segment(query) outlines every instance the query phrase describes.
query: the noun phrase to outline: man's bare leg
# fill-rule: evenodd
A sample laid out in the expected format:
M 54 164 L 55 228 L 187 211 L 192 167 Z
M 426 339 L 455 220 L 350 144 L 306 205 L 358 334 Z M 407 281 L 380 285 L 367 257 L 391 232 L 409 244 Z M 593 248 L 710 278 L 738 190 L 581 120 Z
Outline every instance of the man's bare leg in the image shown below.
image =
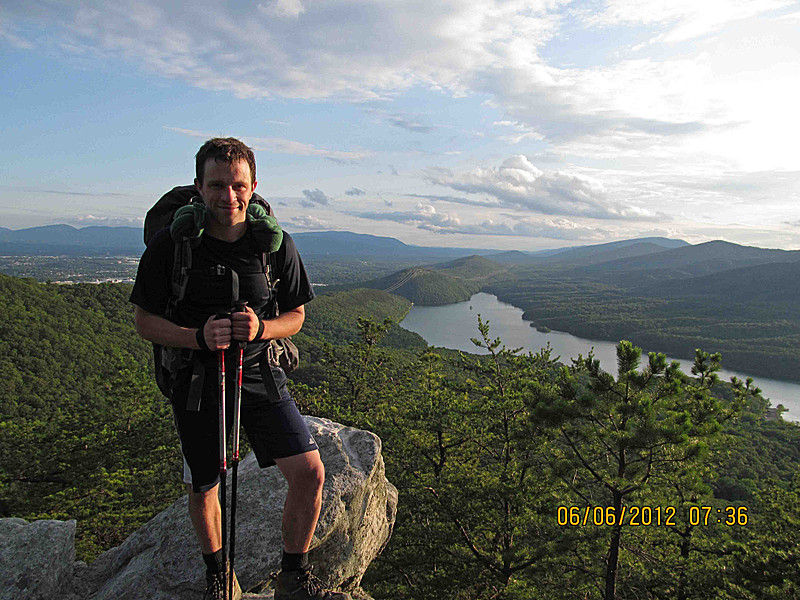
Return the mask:
M 221 549 L 221 509 L 218 497 L 219 483 L 211 489 L 205 492 L 194 492 L 191 485 L 188 485 L 189 511 L 190 518 L 203 554 L 211 554 Z
M 275 459 L 275 462 L 288 482 L 288 492 L 285 502 L 282 520 L 282 530 L 284 549 L 288 553 L 298 554 L 308 552 L 321 509 L 322 491 L 325 475 L 324 466 L 316 449 L 305 453 L 285 458 Z
M 282 521 L 282 532 L 285 551 L 293 553 L 303 553 L 308 551 L 321 509 L 322 488 L 324 481 L 324 466 L 317 450 L 285 458 L 274 460 L 286 479 L 289 487 L 285 503 Z M 221 510 L 218 498 L 218 484 L 213 488 L 204 492 L 195 492 L 188 485 L 189 507 L 189 515 L 202 551 L 206 555 L 221 549 Z

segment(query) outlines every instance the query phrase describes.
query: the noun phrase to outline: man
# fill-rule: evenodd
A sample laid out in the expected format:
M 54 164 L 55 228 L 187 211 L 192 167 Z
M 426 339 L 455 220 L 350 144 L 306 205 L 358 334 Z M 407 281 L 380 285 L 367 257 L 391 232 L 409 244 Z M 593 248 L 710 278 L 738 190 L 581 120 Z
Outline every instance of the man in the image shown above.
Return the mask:
M 276 464 L 289 483 L 282 520 L 283 558 L 276 584 L 275 600 L 350 600 L 350 595 L 323 590 L 310 572 L 307 555 L 320 511 L 324 471 L 317 447 L 286 388 L 286 376 L 278 366 L 265 367 L 268 341 L 297 334 L 304 321 L 304 304 L 315 297 L 292 238 L 286 233 L 274 258 L 273 280 L 281 280 L 276 291 L 269 287 L 264 271 L 263 256 L 254 246 L 247 215 L 248 204 L 257 184 L 253 151 L 235 138 L 217 138 L 207 141 L 196 154 L 196 187 L 205 205 L 202 235 L 198 246 L 192 250 L 192 266 L 183 299 L 166 318 L 172 292 L 171 281 L 175 244 L 168 229 L 154 236 L 141 260 L 130 302 L 134 303 L 136 330 L 145 339 L 168 348 L 191 349 L 190 358 L 176 374 L 170 394 L 184 459 L 184 479 L 188 487 L 190 517 L 207 567 L 205 600 L 221 599 L 227 567 L 222 553 L 221 512 L 218 496 L 219 471 L 217 351 L 230 349 L 232 341 L 247 342 L 242 387 L 242 422 L 261 468 Z M 228 350 L 227 407 L 232 412 L 232 393 L 236 385 L 233 371 L 237 361 L 234 353 Z M 235 300 L 247 300 L 245 311 L 232 313 L 229 318 L 215 318 L 220 310 L 229 310 Z M 279 316 L 269 319 L 271 301 L 277 301 Z M 233 600 L 242 596 L 237 582 Z

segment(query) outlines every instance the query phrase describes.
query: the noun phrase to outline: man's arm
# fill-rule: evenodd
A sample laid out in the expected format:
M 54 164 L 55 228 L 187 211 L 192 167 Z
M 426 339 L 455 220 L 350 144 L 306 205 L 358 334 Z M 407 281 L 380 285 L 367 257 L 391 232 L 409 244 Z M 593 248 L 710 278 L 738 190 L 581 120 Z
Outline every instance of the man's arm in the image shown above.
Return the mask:
M 149 312 L 135 304 L 134 311 L 134 317 L 137 333 L 146 340 L 164 346 L 197 349 L 201 349 L 196 338 L 198 329 L 182 327 L 161 316 Z M 211 350 L 227 349 L 230 345 L 231 335 L 231 321 L 227 319 L 215 319 L 213 314 L 203 326 L 203 333 L 206 343 Z

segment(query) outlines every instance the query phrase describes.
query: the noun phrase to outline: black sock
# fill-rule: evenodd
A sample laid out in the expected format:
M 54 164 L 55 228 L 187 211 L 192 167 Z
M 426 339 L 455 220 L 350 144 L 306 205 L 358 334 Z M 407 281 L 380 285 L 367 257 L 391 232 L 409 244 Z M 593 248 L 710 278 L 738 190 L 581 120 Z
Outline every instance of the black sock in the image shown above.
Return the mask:
M 281 567 L 282 571 L 288 571 L 305 570 L 308 566 L 308 553 L 289 553 L 284 550 L 282 558 Z
M 225 571 L 225 562 L 222 549 L 217 550 L 219 551 L 209 554 L 203 553 L 203 559 L 207 567 L 207 571 L 210 573 L 217 573 Z

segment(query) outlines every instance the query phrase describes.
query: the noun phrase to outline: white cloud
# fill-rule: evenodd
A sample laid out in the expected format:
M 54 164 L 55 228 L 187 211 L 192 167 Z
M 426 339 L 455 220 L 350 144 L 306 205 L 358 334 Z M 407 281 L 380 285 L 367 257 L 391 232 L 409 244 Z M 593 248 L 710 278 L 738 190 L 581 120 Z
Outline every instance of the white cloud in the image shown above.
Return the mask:
M 460 227 L 461 221 L 457 216 L 439 211 L 431 205 L 423 203 L 418 203 L 413 211 L 373 212 L 349 212 L 354 216 L 367 219 L 389 221 L 413 225 L 420 228 L 438 232 L 442 232 L 449 229 Z
M 554 171 L 537 158 L 535 164 L 466 170 L 462 172 L 429 171 L 428 181 L 465 193 L 465 203 L 503 206 L 553 215 L 633 219 L 660 219 L 653 207 L 676 214 L 672 203 L 721 202 L 724 195 L 701 184 L 709 173 L 800 170 L 800 157 L 793 146 L 800 135 L 795 103 L 800 54 L 797 0 L 606 0 L 580 5 L 566 0 L 449 0 L 445 2 L 372 2 L 365 0 L 261 0 L 260 11 L 240 3 L 138 0 L 118 3 L 90 0 L 83 2 L 14 3 L 0 9 L 0 37 L 38 52 L 116 65 L 123 63 L 202 89 L 229 93 L 239 97 L 345 101 L 400 100 L 381 114 L 384 120 L 407 130 L 439 136 L 446 126 L 431 125 L 423 104 L 404 102 L 420 88 L 445 97 L 468 96 L 484 101 L 496 130 L 485 129 L 530 155 L 532 142 L 567 165 Z M 245 139 L 260 151 L 325 158 L 347 164 L 366 160 L 372 153 L 359 148 L 324 148 L 322 143 L 260 137 Z M 455 144 L 435 151 L 452 155 L 462 151 L 467 165 L 483 159 L 473 146 Z M 740 201 L 757 198 L 742 191 L 728 196 Z M 415 167 L 396 162 L 405 179 Z M 570 61 L 556 62 L 566 47 Z M 789 218 L 769 215 L 776 224 Z M 402 159 L 383 156 L 381 164 Z M 404 113 L 410 105 L 421 114 Z
M 745 19 L 794 4 L 794 0 L 708 0 L 701 2 L 694 0 L 605 0 L 605 10 L 598 13 L 591 13 L 587 10 L 578 12 L 588 24 L 604 26 L 626 24 L 660 25 L 668 30 L 656 37 L 654 41 L 679 42 L 702 36 L 715 31 L 732 22 Z
M 297 18 L 306 11 L 300 0 L 272 0 L 266 4 L 258 4 L 258 9 L 268 16 L 282 18 Z
M 613 233 L 609 230 L 564 219 L 527 219 L 507 221 L 500 221 L 493 219 L 489 219 L 480 223 L 466 226 L 459 231 L 451 232 L 464 234 L 540 238 L 591 242 L 606 240 Z
M 305 216 L 298 216 L 288 219 L 287 223 L 295 227 L 302 229 L 314 230 L 327 229 L 331 227 L 326 220 L 311 216 L 303 215 Z
M 622 146 L 626 137 L 641 138 L 635 147 L 658 147 L 661 142 L 752 121 L 762 114 L 757 99 L 787 97 L 771 87 L 750 86 L 740 77 L 729 79 L 724 74 L 751 37 L 750 60 L 785 61 L 784 80 L 796 82 L 797 59 L 785 52 L 764 54 L 771 33 L 744 28 L 793 3 L 788 0 L 673 0 L 607 0 L 598 8 L 577 9 L 567 0 L 453 0 L 445 3 L 332 0 L 304 5 L 298 0 L 275 0 L 261 4 L 261 11 L 292 18 L 253 18 L 252 9 L 244 5 L 182 0 L 166 4 L 143 0 L 112 4 L 96 0 L 74 6 L 67 2 L 37 6 L 37 17 L 63 26 L 31 41 L 113 60 L 122 59 L 169 78 L 178 79 L 203 89 L 230 92 L 241 98 L 286 98 L 365 100 L 391 97 L 417 85 L 454 94 L 486 94 L 508 116 L 502 122 L 521 128 L 501 140 L 511 143 L 542 139 L 555 143 L 583 139 L 593 150 L 608 151 L 603 139 L 613 135 Z M 661 50 L 643 58 L 621 44 L 599 65 L 558 68 L 548 63 L 542 50 L 553 40 L 579 39 L 587 27 L 651 28 L 659 41 L 722 36 L 691 51 Z M 335 160 L 361 160 L 366 152 L 328 151 L 288 140 L 264 139 L 263 143 L 282 152 L 327 156 Z M 390 119 L 395 126 L 426 133 L 432 127 L 418 118 L 397 114 Z M 786 122 L 794 120 L 793 104 L 787 100 L 769 112 Z M 786 45 L 798 44 L 788 16 L 775 16 L 772 21 L 784 20 Z M 24 19 L 23 11 L 14 11 L 3 22 L 5 32 Z M 737 145 L 727 140 L 712 149 L 728 149 Z M 725 27 L 736 22 L 736 33 Z
M 447 202 L 457 204 L 497 208 L 501 208 L 505 205 L 501 201 L 489 198 L 475 199 L 463 196 L 449 196 L 425 194 L 404 194 L 409 197 L 422 198 L 434 202 Z M 446 170 L 431 170 L 429 173 L 443 175 L 450 175 L 450 172 Z
M 162 3 L 151 0 L 130 0 L 112 4 L 99 0 L 88 0 L 79 5 L 52 3 L 39 9 L 52 24 L 62 24 L 60 33 L 47 35 L 77 52 L 92 48 L 111 58 L 122 58 L 166 77 L 180 79 L 203 89 L 230 91 L 242 98 L 262 97 L 374 99 L 417 85 L 468 91 L 470 73 L 496 64 L 498 51 L 512 54 L 520 60 L 535 57 L 536 49 L 554 34 L 558 17 L 548 13 L 564 0 L 455 0 L 443 4 L 418 1 L 377 3 L 364 0 L 333 0 L 305 5 L 298 0 L 275 0 L 259 5 L 259 12 L 267 18 L 253 18 L 252 6 L 206 0 Z M 20 10 L 13 17 L 23 19 Z
M 512 129 L 513 133 L 501 135 L 498 138 L 499 140 L 509 144 L 514 145 L 528 139 L 539 140 L 543 140 L 544 136 L 537 131 L 531 129 L 527 126 L 521 123 L 514 121 L 500 121 L 493 123 L 493 125 L 510 128 Z
M 312 145 L 297 141 L 278 138 L 267 138 L 247 136 L 239 136 L 241 140 L 248 144 L 255 151 L 261 151 L 300 156 L 312 156 L 326 158 L 335 162 L 346 163 L 354 163 L 366 158 L 371 153 L 363 151 L 344 151 L 319 148 Z M 174 127 L 166 127 L 166 129 L 194 137 L 205 139 L 215 137 L 215 135 L 194 130 Z
M 487 236 L 520 237 L 594 241 L 605 239 L 612 234 L 610 230 L 562 218 L 520 218 L 511 216 L 505 219 L 491 218 L 472 223 L 466 223 L 456 214 L 441 211 L 429 204 L 418 203 L 414 210 L 385 212 L 352 212 L 351 215 L 370 220 L 396 222 L 439 234 L 453 234 Z
M 362 196 L 366 195 L 366 191 L 362 189 L 355 187 L 353 187 L 345 191 L 345 195 L 352 196 Z
M 88 214 L 70 219 L 70 222 L 74 224 L 78 227 L 93 226 L 117 226 L 142 227 L 144 223 L 144 217 L 105 216 L 97 216 Z
M 532 164 L 526 156 L 518 155 L 506 159 L 499 168 L 478 168 L 468 172 L 455 174 L 446 170 L 428 171 L 427 180 L 431 183 L 448 187 L 462 192 L 489 194 L 498 200 L 502 206 L 551 215 L 565 215 L 589 217 L 603 219 L 664 219 L 664 215 L 633 205 L 622 205 L 611 201 L 603 184 L 598 180 L 582 175 L 556 171 L 545 173 Z

